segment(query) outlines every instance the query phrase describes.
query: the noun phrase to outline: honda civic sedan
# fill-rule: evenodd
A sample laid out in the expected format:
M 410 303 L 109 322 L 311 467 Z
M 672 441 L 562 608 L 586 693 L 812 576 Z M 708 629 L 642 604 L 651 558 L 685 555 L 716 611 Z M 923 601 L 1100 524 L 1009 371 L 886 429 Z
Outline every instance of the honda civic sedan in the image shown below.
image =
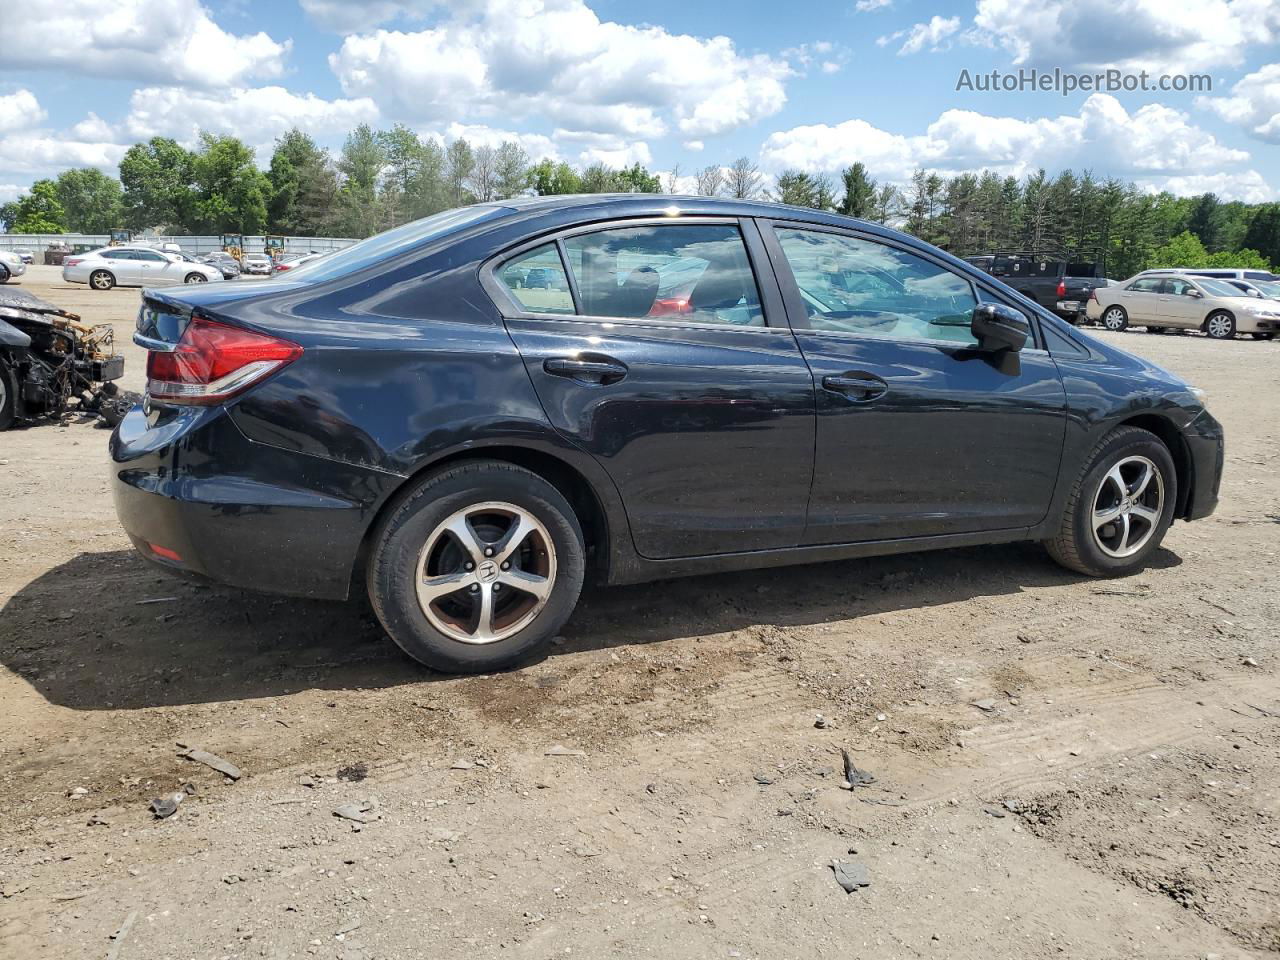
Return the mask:
M 451 210 L 363 241 L 261 285 L 222 284 L 145 294 L 134 340 L 148 350 L 146 400 L 122 420 L 109 442 L 117 513 L 139 553 L 161 567 L 245 588 L 336 599 L 365 590 L 388 633 L 409 655 L 440 671 L 493 671 L 535 655 L 570 617 L 586 579 L 606 584 L 975 544 L 1038 540 L 1061 565 L 1088 576 L 1124 576 L 1145 567 L 1174 520 L 1197 520 L 1216 507 L 1224 438 L 1200 391 L 1154 365 L 1084 334 L 986 274 L 929 245 L 881 226 L 808 209 L 721 199 L 629 195 L 531 198 Z M 673 272 L 679 277 L 678 304 L 660 294 Z M 538 270 L 547 284 L 508 283 Z

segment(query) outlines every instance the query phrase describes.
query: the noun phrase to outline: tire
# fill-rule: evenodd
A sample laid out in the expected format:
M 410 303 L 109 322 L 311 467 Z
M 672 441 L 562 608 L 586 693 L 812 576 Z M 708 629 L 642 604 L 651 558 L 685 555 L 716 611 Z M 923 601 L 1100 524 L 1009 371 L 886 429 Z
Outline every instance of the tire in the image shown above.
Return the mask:
M 15 423 L 18 392 L 17 376 L 4 358 L 0 356 L 0 432 L 8 429 Z
M 368 593 L 376 615 L 395 643 L 414 660 L 445 673 L 474 673 L 502 670 L 518 663 L 545 646 L 569 618 L 581 592 L 585 570 L 585 547 L 581 527 L 571 505 L 555 487 L 533 472 L 503 461 L 478 461 L 446 469 L 421 481 L 389 511 L 373 537 L 367 574 Z M 508 573 L 494 565 L 502 559 L 502 537 L 513 532 L 518 517 L 530 528 L 518 540 Z M 423 600 L 422 594 L 437 577 L 444 589 Z M 519 586 L 522 582 L 544 591 L 543 599 Z M 486 598 L 491 605 L 487 626 L 484 616 Z M 461 536 L 469 537 L 469 549 L 463 549 Z
M 1208 316 L 1204 323 L 1204 330 L 1210 338 L 1220 340 L 1229 340 L 1234 339 L 1236 332 L 1236 323 L 1234 317 L 1226 311 L 1216 311 Z
M 1128 325 L 1127 313 L 1124 308 L 1118 305 L 1112 305 L 1105 309 L 1100 319 L 1101 325 L 1106 329 L 1112 332 L 1122 332 L 1127 329 Z
M 193 272 L 187 275 L 184 279 L 184 284 L 202 283 L 207 282 L 208 278 L 201 273 Z
M 1156 435 L 1136 427 L 1120 427 L 1106 436 L 1094 447 L 1073 487 L 1057 535 L 1044 543 L 1053 560 L 1068 569 L 1092 577 L 1121 577 L 1140 571 L 1159 546 L 1172 521 L 1177 495 L 1176 469 L 1168 449 Z M 1112 472 L 1115 467 L 1129 492 L 1137 486 L 1146 466 L 1153 471 L 1141 494 L 1133 500 L 1132 512 L 1124 508 L 1128 494 L 1121 494 Z M 1114 516 L 1123 517 L 1127 523 L 1096 523 L 1095 514 L 1100 503 L 1104 511 L 1120 509 Z
M 1265 331 L 1256 331 L 1251 334 L 1251 336 L 1254 340 L 1265 341 L 1269 341 L 1274 339 L 1276 335 L 1275 332 Z
M 109 271 L 103 270 L 97 270 L 90 274 L 89 285 L 93 290 L 106 291 L 114 287 L 116 282 L 114 277 Z
M 10 272 L 6 266 L 0 263 L 0 284 L 7 283 L 11 278 Z

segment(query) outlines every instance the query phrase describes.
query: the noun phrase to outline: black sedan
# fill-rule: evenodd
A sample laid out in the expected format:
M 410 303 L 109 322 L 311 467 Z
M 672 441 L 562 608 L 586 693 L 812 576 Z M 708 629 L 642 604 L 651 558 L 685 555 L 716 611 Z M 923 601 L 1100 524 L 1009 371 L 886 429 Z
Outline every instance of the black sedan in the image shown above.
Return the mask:
M 973 544 L 1038 540 L 1061 565 L 1090 576 L 1119 576 L 1143 569 L 1174 519 L 1196 520 L 1216 507 L 1224 436 L 1195 388 L 1029 304 L 996 279 L 920 241 L 877 225 L 806 209 L 730 200 L 632 195 L 533 198 L 452 210 L 371 238 L 260 285 L 217 284 L 145 294 L 134 340 L 149 350 L 147 396 L 111 436 L 113 486 L 119 517 L 141 555 L 163 567 L 253 589 L 337 599 L 364 588 L 389 634 L 411 656 L 442 671 L 483 671 L 514 664 L 546 644 L 571 615 L 586 577 L 609 583 Z

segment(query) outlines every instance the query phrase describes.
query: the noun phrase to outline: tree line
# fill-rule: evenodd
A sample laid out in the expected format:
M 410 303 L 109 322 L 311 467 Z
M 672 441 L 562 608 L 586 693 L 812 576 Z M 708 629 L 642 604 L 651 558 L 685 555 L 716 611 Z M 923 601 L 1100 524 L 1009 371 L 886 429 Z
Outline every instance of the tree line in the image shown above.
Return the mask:
M 1132 183 L 1066 170 L 1050 178 L 1043 169 L 1021 179 L 985 170 L 948 177 L 918 169 L 904 187 L 875 181 L 860 161 L 843 169 L 837 178 L 796 170 L 783 170 L 770 190 L 760 169 L 745 156 L 726 166 L 710 164 L 686 179 L 676 167 L 663 180 L 638 163 L 619 169 L 600 163 L 578 167 L 544 158 L 536 162 L 514 141 L 476 145 L 461 137 L 447 142 L 422 137 L 401 124 L 381 131 L 362 124 L 350 133 L 335 156 L 297 128 L 277 139 L 267 170 L 258 168 L 253 151 L 238 138 L 202 133 L 194 151 L 162 136 L 130 147 L 119 164 L 118 179 L 91 168 L 66 170 L 56 178 L 37 181 L 23 198 L 0 207 L 0 224 L 14 233 L 104 233 L 113 228 L 158 229 L 171 235 L 232 233 L 362 237 L 452 207 L 525 195 L 620 192 L 676 193 L 682 184 L 700 195 L 772 200 L 845 214 L 895 226 L 962 257 L 1004 250 L 1101 263 L 1108 276 L 1124 278 L 1148 266 L 1266 266 L 1280 263 L 1280 204 L 1225 203 L 1212 193 L 1189 197 L 1143 191 Z

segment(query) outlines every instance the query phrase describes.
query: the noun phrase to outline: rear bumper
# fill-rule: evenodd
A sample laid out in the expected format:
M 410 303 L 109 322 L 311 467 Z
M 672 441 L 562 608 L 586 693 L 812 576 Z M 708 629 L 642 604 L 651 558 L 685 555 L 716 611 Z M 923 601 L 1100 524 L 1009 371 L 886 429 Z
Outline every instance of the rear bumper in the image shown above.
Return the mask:
M 314 457 L 292 453 L 247 439 L 221 408 L 185 408 L 150 417 L 136 406 L 114 430 L 110 443 L 112 491 L 119 520 L 136 547 L 148 560 L 175 573 L 198 575 L 236 587 L 297 596 L 343 599 L 349 592 L 355 560 L 376 506 L 400 478 Z
M 1182 518 L 1189 521 L 1203 518 L 1212 514 L 1217 507 L 1224 463 L 1225 441 L 1222 426 L 1206 411 L 1197 416 L 1185 429 L 1183 435 L 1191 461 L 1191 487 L 1186 500 Z

